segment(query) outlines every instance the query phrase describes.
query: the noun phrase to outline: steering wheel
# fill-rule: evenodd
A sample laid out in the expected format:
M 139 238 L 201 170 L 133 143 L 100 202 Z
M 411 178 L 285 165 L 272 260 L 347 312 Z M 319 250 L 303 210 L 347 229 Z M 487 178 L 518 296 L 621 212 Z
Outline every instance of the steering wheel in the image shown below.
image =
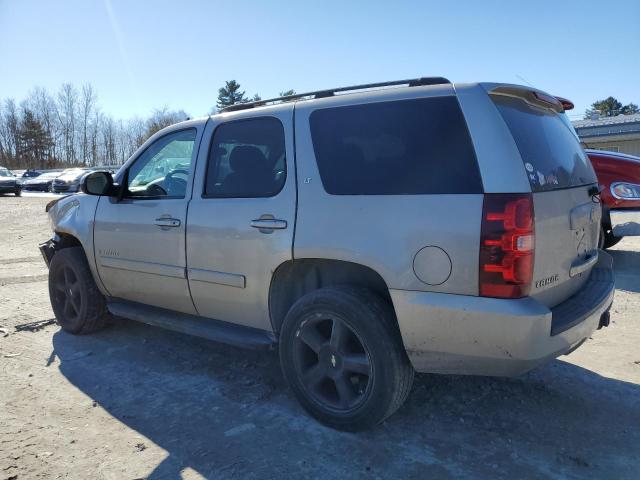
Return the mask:
M 187 180 L 189 175 L 189 171 L 185 169 L 178 169 L 168 172 L 164 179 L 164 183 L 165 189 L 170 195 L 176 193 L 184 194 L 186 192 Z M 177 178 L 173 177 L 178 174 L 186 175 L 187 179 Z
M 157 183 L 151 183 L 145 188 L 146 195 L 151 196 L 157 197 L 158 196 L 167 196 L 167 191 Z

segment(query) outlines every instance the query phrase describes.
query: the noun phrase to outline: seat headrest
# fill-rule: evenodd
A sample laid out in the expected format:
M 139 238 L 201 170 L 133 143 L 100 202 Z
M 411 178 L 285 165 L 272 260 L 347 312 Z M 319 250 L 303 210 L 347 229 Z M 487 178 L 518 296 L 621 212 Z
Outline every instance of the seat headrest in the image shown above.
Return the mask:
M 265 156 L 260 149 L 254 146 L 248 146 L 238 146 L 233 149 L 230 155 L 229 164 L 233 172 L 242 173 L 247 173 L 258 170 L 268 169 L 267 161 Z

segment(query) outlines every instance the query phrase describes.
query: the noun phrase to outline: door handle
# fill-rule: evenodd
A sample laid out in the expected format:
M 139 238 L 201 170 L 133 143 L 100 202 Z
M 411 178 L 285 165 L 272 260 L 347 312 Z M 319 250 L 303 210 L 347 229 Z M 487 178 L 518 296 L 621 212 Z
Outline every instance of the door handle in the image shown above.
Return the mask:
M 271 218 L 259 218 L 251 221 L 251 227 L 259 229 L 263 233 L 271 233 L 275 229 L 287 229 L 287 221 L 283 220 Z
M 573 263 L 570 268 L 570 277 L 572 278 L 581 273 L 587 270 L 597 263 L 599 257 L 597 250 L 591 252 L 586 258 Z
M 181 221 L 178 219 L 173 218 L 169 217 L 160 217 L 155 219 L 155 225 L 162 227 L 178 227 L 181 225 Z

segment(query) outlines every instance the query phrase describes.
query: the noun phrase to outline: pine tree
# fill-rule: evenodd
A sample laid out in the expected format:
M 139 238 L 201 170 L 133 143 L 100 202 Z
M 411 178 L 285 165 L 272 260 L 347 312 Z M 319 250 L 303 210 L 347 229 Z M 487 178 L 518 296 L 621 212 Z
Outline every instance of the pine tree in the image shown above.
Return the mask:
M 216 105 L 217 109 L 220 110 L 232 105 L 239 103 L 243 103 L 247 101 L 244 91 L 240 91 L 240 84 L 233 80 L 225 81 L 225 87 L 220 88 Z
M 296 93 L 296 91 L 292 89 L 288 89 L 290 90 L 282 91 L 279 94 L 280 97 L 285 97 L 293 95 L 297 94 Z M 284 100 L 287 101 L 292 101 L 290 100 Z
M 25 109 L 23 113 L 23 117 L 18 129 L 17 140 L 18 140 L 17 151 L 18 157 L 27 168 L 45 168 L 48 160 L 48 152 L 53 142 L 49 134 L 35 116 L 31 110 Z

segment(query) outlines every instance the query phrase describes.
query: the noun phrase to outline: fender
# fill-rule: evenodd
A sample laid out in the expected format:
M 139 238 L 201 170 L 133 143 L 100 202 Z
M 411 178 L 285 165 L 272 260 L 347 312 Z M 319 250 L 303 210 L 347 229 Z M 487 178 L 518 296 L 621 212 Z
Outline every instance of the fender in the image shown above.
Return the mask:
M 83 249 L 93 277 L 101 293 L 108 296 L 108 292 L 102 283 L 97 271 L 94 252 L 94 220 L 100 197 L 82 194 L 74 194 L 49 203 L 46 208 L 53 233 L 52 239 L 41 246 L 45 261 L 52 258 L 57 250 L 63 247 L 65 236 L 71 236 L 79 242 Z

